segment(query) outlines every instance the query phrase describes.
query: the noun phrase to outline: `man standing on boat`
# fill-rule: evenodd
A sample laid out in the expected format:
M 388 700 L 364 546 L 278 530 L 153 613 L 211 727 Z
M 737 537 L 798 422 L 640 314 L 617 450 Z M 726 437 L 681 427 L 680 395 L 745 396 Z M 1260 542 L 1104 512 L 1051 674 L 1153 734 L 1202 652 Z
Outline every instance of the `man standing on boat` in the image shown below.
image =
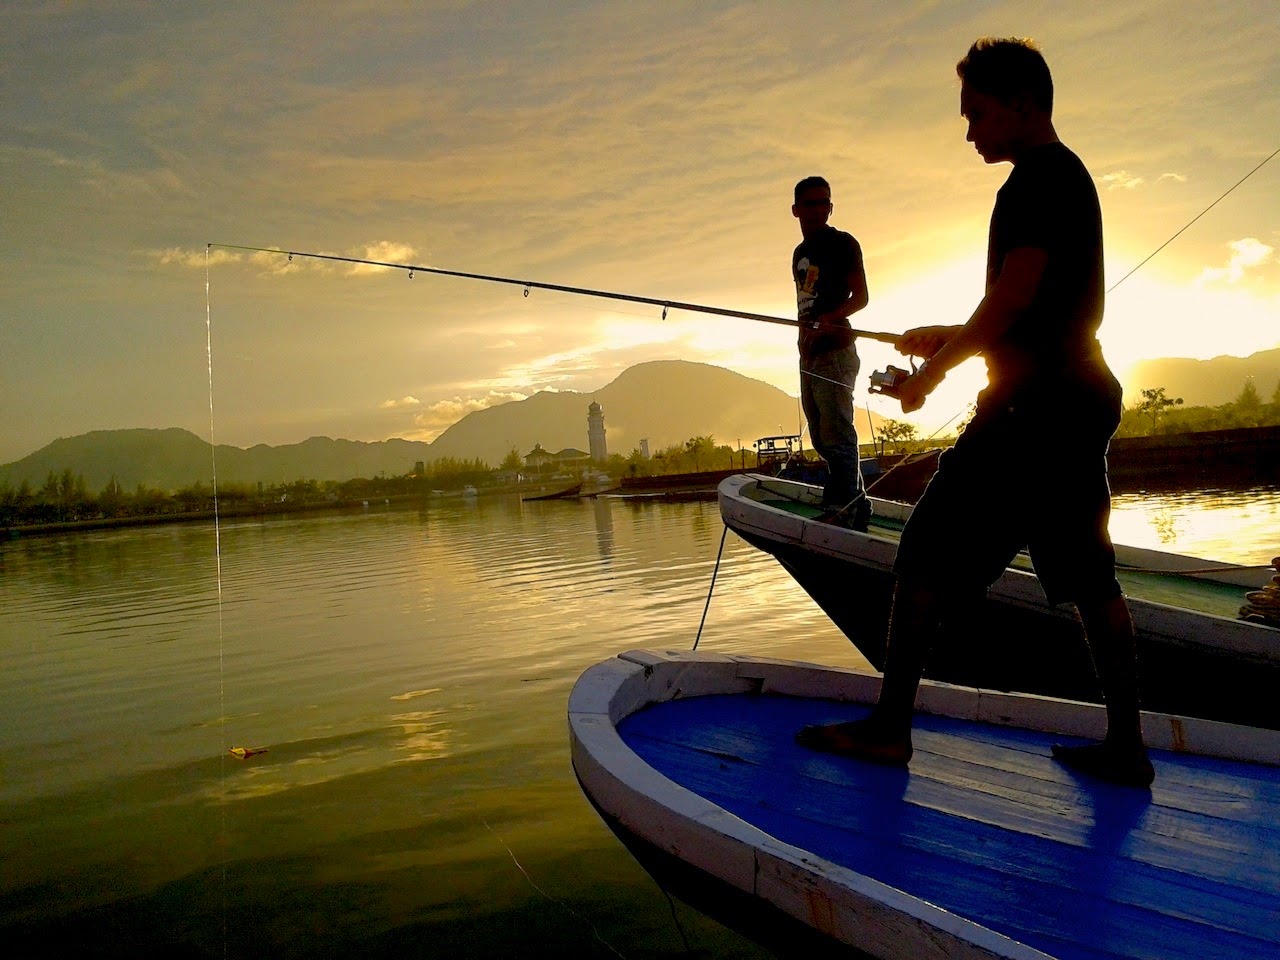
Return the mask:
M 798 219 L 803 238 L 792 254 L 792 273 L 797 287 L 801 402 L 814 448 L 827 463 L 829 472 L 823 495 L 826 520 L 866 531 L 871 512 L 859 466 L 858 440 L 854 424 L 853 388 L 860 364 L 848 317 L 867 305 L 869 299 L 860 245 L 854 237 L 827 224 L 833 209 L 830 185 L 823 177 L 809 176 L 795 185 L 792 215 Z
M 982 38 L 958 64 L 961 115 L 968 121 L 967 137 L 986 163 L 1011 162 L 1014 168 L 998 193 L 991 220 L 985 296 L 964 326 L 932 326 L 907 331 L 895 344 L 902 353 L 929 358 L 899 389 L 904 414 L 918 410 L 949 370 L 975 354 L 986 359 L 989 385 L 979 394 L 974 417 L 940 465 L 903 533 L 895 565 L 897 578 L 882 692 L 875 710 L 863 721 L 806 729 L 797 738 L 810 747 L 903 766 L 912 755 L 911 720 L 918 685 L 945 608 L 990 586 L 1022 547 L 1027 546 L 1049 601 L 1074 603 L 1079 612 L 1107 708 L 1108 730 L 1103 742 L 1077 747 L 1054 746 L 1054 756 L 1069 767 L 1117 783 L 1145 787 L 1154 776 L 1142 739 L 1133 623 L 1115 573 L 1115 557 L 1108 531 L 1110 499 L 1105 460 L 1109 441 L 1121 418 L 1121 390 L 1096 341 L 1104 300 L 1101 214 L 1094 181 L 1077 156 L 1058 140 L 1052 120 L 1053 88 L 1048 65 L 1031 40 Z

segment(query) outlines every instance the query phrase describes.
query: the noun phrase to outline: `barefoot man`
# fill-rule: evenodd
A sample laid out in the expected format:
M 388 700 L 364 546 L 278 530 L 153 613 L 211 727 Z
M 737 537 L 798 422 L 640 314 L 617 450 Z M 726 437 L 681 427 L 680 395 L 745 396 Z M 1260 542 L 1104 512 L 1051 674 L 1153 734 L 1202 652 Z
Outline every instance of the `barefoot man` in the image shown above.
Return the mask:
M 990 226 L 985 296 L 963 326 L 930 326 L 907 331 L 895 344 L 902 353 L 929 358 L 900 388 L 903 413 L 917 411 L 951 368 L 978 354 L 987 363 L 989 384 L 979 395 L 974 416 L 940 466 L 903 533 L 895 565 L 896 584 L 882 691 L 875 710 L 863 721 L 807 728 L 797 738 L 809 747 L 894 765 L 907 765 L 912 755 L 911 726 L 915 695 L 944 609 L 959 595 L 987 589 L 1022 547 L 1028 547 L 1046 596 L 1053 603 L 1073 602 L 1079 613 L 1105 700 L 1108 728 L 1104 741 L 1079 747 L 1054 746 L 1054 757 L 1073 769 L 1119 784 L 1149 785 L 1154 775 L 1142 740 L 1133 623 L 1115 574 L 1115 556 L 1108 532 L 1110 499 L 1105 460 L 1109 441 L 1121 418 L 1121 391 L 1096 342 L 1104 301 L 1101 215 L 1093 179 L 1075 154 L 1058 140 L 1052 120 L 1053 87 L 1047 63 L 1031 40 L 982 38 L 958 64 L 961 115 L 968 121 L 967 139 L 987 164 L 1010 162 L 1014 168 L 997 195 Z

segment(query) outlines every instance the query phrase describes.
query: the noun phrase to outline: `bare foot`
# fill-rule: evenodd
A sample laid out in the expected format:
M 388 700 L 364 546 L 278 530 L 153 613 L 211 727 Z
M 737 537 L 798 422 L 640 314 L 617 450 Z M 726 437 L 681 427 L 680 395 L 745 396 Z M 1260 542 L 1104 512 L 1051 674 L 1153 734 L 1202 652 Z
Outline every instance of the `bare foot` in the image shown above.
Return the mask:
M 906 767 L 912 757 L 913 749 L 909 734 L 905 737 L 888 733 L 872 717 L 861 720 L 828 725 L 804 727 L 796 736 L 797 743 L 811 749 L 868 761 L 887 766 Z
M 1064 766 L 1108 782 L 1124 786 L 1147 787 L 1154 781 L 1154 771 L 1144 747 L 1125 748 L 1102 742 L 1076 746 L 1053 744 L 1052 749 L 1053 756 Z

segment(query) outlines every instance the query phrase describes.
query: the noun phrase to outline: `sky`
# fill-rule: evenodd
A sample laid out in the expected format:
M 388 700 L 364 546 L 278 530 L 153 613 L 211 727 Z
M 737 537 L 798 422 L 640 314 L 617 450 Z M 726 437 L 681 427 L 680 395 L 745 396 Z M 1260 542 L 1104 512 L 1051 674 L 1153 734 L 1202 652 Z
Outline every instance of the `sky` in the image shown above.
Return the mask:
M 100 429 L 177 426 L 234 446 L 299 442 L 310 436 L 431 439 L 468 412 L 547 390 L 595 391 L 639 361 L 681 359 L 717 364 L 799 394 L 793 329 L 689 313 L 487 283 L 258 254 L 222 245 L 278 248 L 412 264 L 794 316 L 789 254 L 800 236 L 790 210 L 794 182 L 816 172 L 833 183 L 835 225 L 856 235 L 864 250 L 871 304 L 855 318 L 859 328 L 895 332 L 926 323 L 963 323 L 980 298 L 990 204 L 1010 167 L 984 164 L 966 141 L 953 65 L 978 35 L 1032 36 L 1055 74 L 1057 132 L 1094 173 L 1103 207 L 1109 286 L 1185 227 L 1182 234 L 1110 293 L 1101 342 L 1119 375 L 1139 358 L 1241 356 L 1280 345 L 1280 156 L 1187 228 L 1187 224 L 1280 146 L 1280 6 L 1275 0 L 1062 2 L 527 2 L 51 2 L 6 1 L 0 9 L 0 405 L 0 463 L 19 459 L 57 438 Z M 977 359 L 954 371 L 913 420 L 928 434 L 962 415 L 985 377 Z M 903 360 L 889 346 L 862 340 L 863 374 L 856 400 L 883 415 L 902 417 L 893 400 L 866 396 L 866 374 Z

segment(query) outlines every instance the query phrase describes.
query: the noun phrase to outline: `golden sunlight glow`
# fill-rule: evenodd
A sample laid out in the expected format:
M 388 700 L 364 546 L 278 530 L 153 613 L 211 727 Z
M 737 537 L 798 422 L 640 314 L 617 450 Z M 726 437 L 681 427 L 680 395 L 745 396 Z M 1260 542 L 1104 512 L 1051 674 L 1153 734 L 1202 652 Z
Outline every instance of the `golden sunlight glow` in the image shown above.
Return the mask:
M 1280 346 L 1280 299 L 1258 295 L 1245 287 L 1225 281 L 1176 285 L 1152 275 L 1135 274 L 1108 296 L 1106 318 L 1100 336 L 1107 357 L 1120 378 L 1138 360 L 1160 357 L 1182 357 L 1204 360 L 1224 355 L 1243 356 Z

